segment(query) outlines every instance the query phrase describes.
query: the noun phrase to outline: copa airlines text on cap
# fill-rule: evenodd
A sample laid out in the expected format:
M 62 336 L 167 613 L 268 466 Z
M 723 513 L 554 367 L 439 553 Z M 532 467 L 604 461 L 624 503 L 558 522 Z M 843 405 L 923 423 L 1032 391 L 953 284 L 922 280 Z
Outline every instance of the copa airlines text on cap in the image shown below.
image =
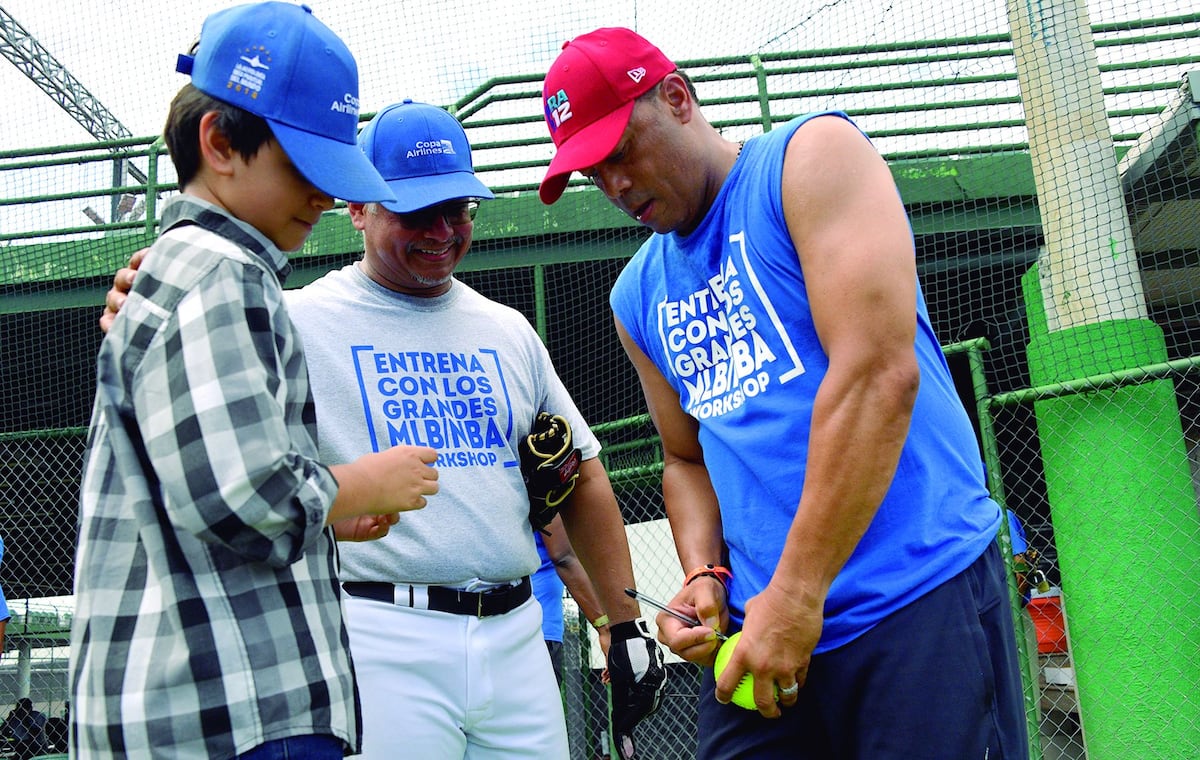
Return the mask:
M 418 141 L 414 144 L 414 148 L 406 153 L 406 158 L 410 158 L 428 155 L 435 155 L 439 154 L 450 155 L 455 155 L 452 142 L 448 140 L 430 140 L 426 141 Z
M 346 93 L 341 102 L 335 100 L 331 104 L 330 110 L 345 114 L 351 114 L 357 117 L 359 110 L 359 102 L 357 97 L 351 93 Z

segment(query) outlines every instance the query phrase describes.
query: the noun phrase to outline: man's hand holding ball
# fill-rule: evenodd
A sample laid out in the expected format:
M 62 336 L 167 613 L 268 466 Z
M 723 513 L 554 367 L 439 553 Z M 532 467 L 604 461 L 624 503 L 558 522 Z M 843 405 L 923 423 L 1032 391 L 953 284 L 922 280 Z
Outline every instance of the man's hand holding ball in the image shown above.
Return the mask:
M 749 672 L 745 672 L 734 690 L 731 699 L 731 703 L 748 710 L 758 710 L 754 697 L 754 676 Z M 720 647 L 717 652 L 714 667 L 715 678 L 719 680 L 730 660 L 741 635 L 740 631 L 730 636 Z M 798 684 L 793 683 L 790 688 L 780 689 L 777 683 L 773 685 L 775 702 L 779 702 L 782 695 L 788 703 L 792 703 L 799 690 Z

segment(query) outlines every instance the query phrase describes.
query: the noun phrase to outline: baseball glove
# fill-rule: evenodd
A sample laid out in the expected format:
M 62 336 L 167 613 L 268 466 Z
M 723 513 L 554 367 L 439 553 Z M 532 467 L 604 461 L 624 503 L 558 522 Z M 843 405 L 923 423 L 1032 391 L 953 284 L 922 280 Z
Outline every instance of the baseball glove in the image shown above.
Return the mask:
M 529 522 L 534 529 L 546 533 L 545 528 L 558 512 L 561 505 L 574 489 L 582 459 L 580 449 L 573 447 L 571 427 L 564 417 L 539 411 L 529 434 L 519 444 L 522 474 L 528 491 L 530 502 Z

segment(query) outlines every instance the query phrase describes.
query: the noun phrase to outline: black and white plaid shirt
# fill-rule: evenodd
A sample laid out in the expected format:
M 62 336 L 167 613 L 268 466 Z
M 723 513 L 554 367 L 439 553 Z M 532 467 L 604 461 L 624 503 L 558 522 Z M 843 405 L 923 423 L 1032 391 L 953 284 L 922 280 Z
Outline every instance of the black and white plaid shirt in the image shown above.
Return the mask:
M 336 577 L 336 547 L 325 521 L 338 487 L 329 470 L 317 461 L 315 414 L 300 341 L 283 305 L 281 282 L 289 270 L 286 257 L 256 230 L 200 200 L 181 195 L 163 210 L 163 232 L 142 265 L 134 288 L 99 352 L 97 391 L 82 482 L 71 651 L 73 757 L 230 758 L 268 740 L 303 734 L 331 734 L 357 749 L 360 735 L 358 708 Z

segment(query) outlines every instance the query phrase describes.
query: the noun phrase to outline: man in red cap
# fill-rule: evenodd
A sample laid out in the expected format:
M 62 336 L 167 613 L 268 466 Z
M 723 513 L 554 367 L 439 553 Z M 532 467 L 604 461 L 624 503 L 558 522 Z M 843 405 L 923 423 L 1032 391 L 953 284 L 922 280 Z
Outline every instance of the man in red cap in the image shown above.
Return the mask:
M 619 337 L 637 369 L 664 451 L 664 498 L 686 580 L 670 604 L 703 622 L 693 627 L 660 613 L 659 638 L 681 657 L 704 666 L 714 664 L 717 629 L 743 631 L 721 678 L 706 668 L 698 708 L 699 757 L 908 759 L 914 757 L 1025 758 L 1027 751 L 1019 670 L 1001 558 L 995 540 L 1003 513 L 986 491 L 974 434 L 949 375 L 917 282 L 912 234 L 889 169 L 869 141 L 843 113 L 805 115 L 742 144 L 728 141 L 701 115 L 692 82 L 657 48 L 629 29 L 606 28 L 570 40 L 545 76 L 545 119 L 558 150 L 539 189 L 544 203 L 557 201 L 575 170 L 591 180 L 613 204 L 655 232 L 623 270 L 610 296 Z M 753 675 L 756 712 L 727 704 L 746 673 Z

